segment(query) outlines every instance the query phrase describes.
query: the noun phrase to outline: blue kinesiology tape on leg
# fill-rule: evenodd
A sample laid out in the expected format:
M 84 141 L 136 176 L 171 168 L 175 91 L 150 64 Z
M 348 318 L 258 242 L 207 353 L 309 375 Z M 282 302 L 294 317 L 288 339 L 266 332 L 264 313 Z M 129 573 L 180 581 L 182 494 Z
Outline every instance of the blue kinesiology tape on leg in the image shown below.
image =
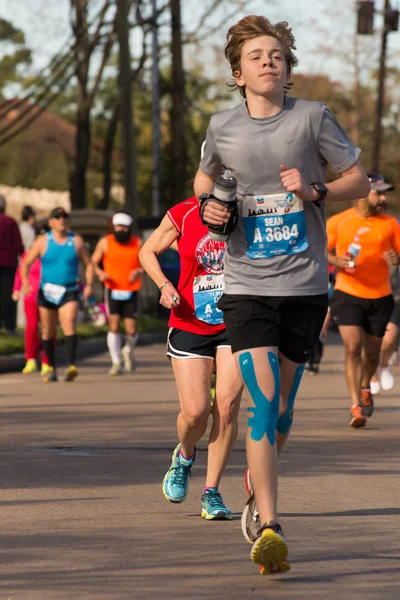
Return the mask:
M 273 398 L 270 400 L 265 396 L 259 387 L 256 376 L 253 360 L 250 352 L 246 352 L 239 356 L 240 369 L 244 381 L 255 406 L 246 409 L 254 415 L 248 419 L 248 424 L 251 429 L 250 437 L 256 441 L 261 441 L 265 433 L 271 445 L 275 444 L 275 432 L 279 411 L 280 387 L 280 376 L 278 359 L 274 353 L 268 351 L 268 357 L 274 379 L 274 384 L 275 390 Z
M 300 384 L 304 372 L 305 364 L 297 366 L 294 377 L 291 390 L 289 394 L 286 412 L 278 418 L 277 426 L 276 428 L 279 433 L 284 435 L 288 433 L 292 425 L 293 419 L 294 404 L 295 400 Z

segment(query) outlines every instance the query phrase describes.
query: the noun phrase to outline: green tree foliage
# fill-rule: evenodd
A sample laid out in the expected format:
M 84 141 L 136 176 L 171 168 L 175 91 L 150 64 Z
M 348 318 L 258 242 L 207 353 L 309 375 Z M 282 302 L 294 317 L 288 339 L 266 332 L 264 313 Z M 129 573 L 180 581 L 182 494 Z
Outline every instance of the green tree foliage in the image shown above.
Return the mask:
M 0 99 L 4 100 L 7 86 L 14 83 L 22 83 L 26 75 L 25 69 L 31 65 L 31 51 L 25 45 L 25 36 L 22 30 L 17 29 L 8 21 L 0 18 L 0 48 L 2 55 L 0 62 Z

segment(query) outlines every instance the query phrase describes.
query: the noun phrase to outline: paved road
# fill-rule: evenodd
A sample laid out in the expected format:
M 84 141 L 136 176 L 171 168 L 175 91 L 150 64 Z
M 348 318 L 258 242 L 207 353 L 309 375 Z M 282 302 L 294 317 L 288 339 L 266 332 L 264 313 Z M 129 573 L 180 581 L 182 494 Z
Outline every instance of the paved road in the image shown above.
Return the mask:
M 176 393 L 162 344 L 138 348 L 139 372 L 113 380 L 105 374 L 109 363 L 106 355 L 91 358 L 82 364 L 81 377 L 75 383 L 44 386 L 38 376 L 0 375 L 0 473 L 1 487 L 0 600 L 109 599 L 267 599 L 398 599 L 400 578 L 400 519 L 399 448 L 400 402 L 398 391 L 379 396 L 376 412 L 365 431 L 348 428 L 348 405 L 342 370 L 342 348 L 338 345 L 329 346 L 322 374 L 315 378 L 305 378 L 300 389 L 292 438 L 281 459 L 280 501 L 281 519 L 289 544 L 292 572 L 276 578 L 261 577 L 249 558 L 250 547 L 240 533 L 240 514 L 246 498 L 243 486 L 245 406 L 241 413 L 241 432 L 221 487 L 225 500 L 234 513 L 234 522 L 211 523 L 200 519 L 200 498 L 206 463 L 205 443 L 201 445 L 190 486 L 190 494 L 184 504 L 175 506 L 164 501 L 160 485 L 175 443 Z

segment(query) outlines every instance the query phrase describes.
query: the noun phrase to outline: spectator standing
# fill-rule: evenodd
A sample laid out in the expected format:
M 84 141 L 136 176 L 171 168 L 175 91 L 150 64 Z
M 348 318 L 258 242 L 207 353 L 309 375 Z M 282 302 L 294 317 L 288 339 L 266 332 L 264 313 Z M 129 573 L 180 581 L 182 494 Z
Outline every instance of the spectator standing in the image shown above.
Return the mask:
M 28 251 L 32 245 L 36 237 L 34 225 L 36 218 L 36 214 L 34 210 L 31 206 L 27 205 L 23 207 L 21 214 L 21 223 L 19 227 L 20 232 L 25 251 Z
M 5 215 L 7 203 L 5 197 L 0 194 L 0 325 L 10 334 L 15 334 L 16 322 L 16 305 L 12 299 L 13 285 L 18 263 L 18 257 L 23 254 L 24 248 L 17 222 L 9 216 Z

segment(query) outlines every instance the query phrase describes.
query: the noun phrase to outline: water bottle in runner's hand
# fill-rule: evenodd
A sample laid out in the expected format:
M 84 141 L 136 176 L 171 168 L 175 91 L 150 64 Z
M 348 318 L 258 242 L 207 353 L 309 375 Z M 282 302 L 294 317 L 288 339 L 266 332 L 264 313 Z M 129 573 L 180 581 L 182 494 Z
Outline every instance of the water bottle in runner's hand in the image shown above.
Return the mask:
M 226 206 L 230 213 L 237 210 L 236 200 L 237 198 L 237 180 L 231 173 L 229 170 L 225 170 L 223 175 L 218 176 L 216 180 L 213 195 Z M 229 236 L 228 223 L 219 226 L 215 225 L 208 225 L 210 238 L 217 241 L 225 242 Z

